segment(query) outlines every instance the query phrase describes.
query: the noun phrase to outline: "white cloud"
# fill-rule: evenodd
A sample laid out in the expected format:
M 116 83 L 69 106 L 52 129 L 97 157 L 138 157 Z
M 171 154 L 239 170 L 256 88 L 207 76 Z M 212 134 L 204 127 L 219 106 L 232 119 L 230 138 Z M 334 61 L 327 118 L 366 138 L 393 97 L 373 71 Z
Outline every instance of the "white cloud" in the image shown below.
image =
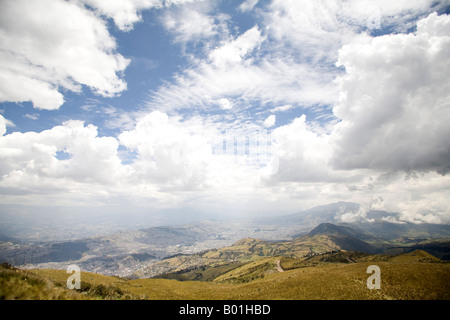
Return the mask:
M 130 31 L 135 23 L 141 21 L 140 10 L 155 7 L 159 7 L 163 4 L 161 0 L 110 0 L 106 1 L 98 0 L 79 0 L 82 2 L 93 8 L 97 9 L 101 14 L 113 19 L 115 23 L 120 30 L 126 31 Z
M 211 155 L 211 146 L 205 136 L 197 131 L 200 127 L 196 125 L 181 124 L 176 118 L 170 118 L 164 113 L 156 111 L 147 115 L 138 121 L 134 129 L 120 134 L 119 139 L 121 144 L 131 150 L 137 150 L 137 157 L 132 166 L 134 168 L 136 181 L 160 184 L 166 188 L 201 188 Z
M 210 52 L 209 58 L 214 65 L 221 67 L 231 64 L 240 63 L 243 59 L 260 45 L 264 40 L 260 30 L 259 30 L 258 26 L 254 26 L 235 39 L 227 42 L 215 49 Z
M 363 204 L 369 199 L 384 198 L 383 206 L 377 208 L 401 213 L 401 220 L 411 221 L 448 222 L 447 212 L 450 178 L 434 173 L 420 173 L 406 176 L 401 173 L 382 174 L 373 170 L 351 170 L 335 171 L 328 162 L 332 149 L 328 135 L 314 133 L 308 125 L 304 116 L 297 119 L 292 123 L 272 130 L 270 151 L 277 162 L 268 163 L 269 158 L 260 157 L 270 150 L 260 149 L 270 142 L 260 138 L 263 131 L 261 127 L 243 128 L 239 125 L 224 136 L 222 123 L 208 122 L 207 118 L 194 117 L 186 118 L 170 116 L 156 110 L 138 120 L 133 128 L 124 132 L 116 139 L 112 137 L 99 137 L 96 127 L 77 121 L 69 121 L 60 126 L 38 133 L 14 133 L 0 137 L 0 188 L 3 203 L 28 203 L 39 204 L 58 203 L 66 205 L 93 204 L 97 201 L 113 203 L 125 199 L 134 203 L 156 206 L 202 206 L 215 210 L 223 209 L 224 203 L 239 210 L 246 206 L 246 210 L 276 208 L 276 204 L 282 201 L 286 210 L 296 210 L 323 203 L 341 200 L 355 201 Z M 245 150 L 247 144 L 242 141 L 236 149 L 245 148 L 235 155 L 236 140 L 246 135 L 252 140 L 255 133 L 260 135 L 259 142 L 249 141 L 249 154 Z M 223 141 L 230 142 L 231 150 L 223 153 L 220 149 L 213 153 L 213 147 L 222 147 Z M 128 157 L 127 164 L 121 162 L 118 150 L 120 144 L 128 149 L 119 151 Z
M 329 136 L 325 134 L 318 134 L 312 131 L 306 121 L 306 115 L 302 116 L 293 120 L 292 123 L 277 128 L 272 131 L 272 136 L 275 143 L 274 148 L 274 152 L 278 158 L 279 164 L 279 170 L 269 177 L 267 177 L 271 183 L 292 181 L 305 182 L 324 182 L 335 181 L 341 177 L 328 164 L 331 153 L 331 146 L 329 142 Z
M 253 134 L 260 134 L 254 127 L 246 128 L 239 126 L 224 133 L 222 123 L 211 122 L 206 118 L 195 117 L 183 118 L 155 111 L 139 119 L 132 129 L 122 132 L 117 139 L 113 137 L 99 137 L 95 126 L 72 120 L 43 132 L 12 133 L 0 137 L 0 191 L 3 203 L 23 203 L 38 205 L 50 203 L 64 205 L 95 205 L 98 201 L 112 203 L 128 200 L 140 204 L 159 206 L 186 206 L 195 201 L 194 205 L 214 205 L 217 209 L 225 202 L 253 201 L 266 191 L 259 188 L 260 173 L 269 157 L 263 156 L 267 151 L 268 140 L 261 136 L 259 148 L 256 141 L 251 141 L 250 154 L 246 153 L 246 140 L 240 139 L 244 133 L 254 140 Z M 227 141 L 227 152 L 222 152 L 223 141 Z
M 35 113 L 36 114 L 25 114 L 24 117 L 32 120 L 38 120 L 39 118 L 39 114 Z
M 448 62 L 450 23 L 450 16 L 432 14 L 418 23 L 418 31 L 414 34 L 398 34 L 373 38 L 370 42 L 349 44 L 343 47 L 339 54 L 339 64 L 345 66 L 346 74 L 339 78 L 340 99 L 332 111 L 339 121 L 325 132 L 321 133 L 307 123 L 305 117 L 297 118 L 291 123 L 273 130 L 279 164 L 279 171 L 267 177 L 268 183 L 292 188 L 292 184 L 298 184 L 299 197 L 307 197 L 311 181 L 324 189 L 320 192 L 330 199 L 336 198 L 363 203 L 370 199 L 381 197 L 388 211 L 400 212 L 403 220 L 415 222 L 448 222 L 448 189 L 450 181 L 447 174 L 450 167 L 450 145 L 447 138 L 450 134 L 448 124 L 450 120 L 450 84 L 447 75 L 450 71 Z M 348 220 L 364 218 L 364 212 L 348 213 L 344 218 Z M 410 178 L 412 173 L 417 173 L 416 178 Z M 349 190 L 342 190 L 345 185 Z
M 89 86 L 96 94 L 111 97 L 126 89 L 126 83 L 118 76 L 126 67 L 129 61 L 116 52 L 116 43 L 107 30 L 106 23 L 92 12 L 72 2 L 43 0 L 38 2 L 26 0 L 1 2 L 0 12 L 0 41 L 2 49 L 0 53 L 0 68 L 1 72 L 0 101 L 10 101 L 14 102 L 31 101 L 36 108 L 45 109 L 58 109 L 64 102 L 63 95 L 59 92 L 59 88 L 75 91 L 81 91 L 81 85 Z
M 157 8 L 158 9 L 165 7 L 178 6 L 195 2 L 201 2 L 205 0 L 110 0 L 106 1 L 98 0 L 74 0 L 83 3 L 94 9 L 102 15 L 112 19 L 118 28 L 123 31 L 128 31 L 132 30 L 135 23 L 140 22 L 142 18 L 140 12 L 147 9 Z
M 244 12 L 250 11 L 258 4 L 259 0 L 245 0 L 245 1 L 241 3 L 241 4 L 238 8 L 239 11 Z
M 15 1 L 2 1 L 0 5 L 0 102 L 19 102 L 32 101 L 34 108 L 51 110 L 58 109 L 64 102 L 63 92 L 66 90 L 80 92 L 83 86 L 89 87 L 95 94 L 107 97 L 114 97 L 128 88 L 122 74 L 130 62 L 117 52 L 115 39 L 110 35 L 105 18 L 111 18 L 121 31 L 130 31 L 135 23 L 141 20 L 140 11 L 147 9 L 182 5 L 195 0 L 166 1 L 158 0 L 114 0 L 110 1 L 84 0 L 65 1 L 61 0 L 43 0 L 38 2 L 30 0 L 19 0 Z
M 11 122 L 3 117 L 4 116 L 0 114 L 0 137 L 4 135 L 5 134 L 7 130 L 7 126 L 9 126 L 13 125 L 12 122 Z
M 378 37 L 366 44 L 350 44 L 343 47 L 340 51 L 338 64 L 346 68 L 347 74 L 340 79 L 341 99 L 334 109 L 334 113 L 341 121 L 336 127 L 333 136 L 336 151 L 334 162 L 339 168 L 370 168 L 384 170 L 434 170 L 444 174 L 450 170 L 450 144 L 447 138 L 450 134 L 449 124 L 450 118 L 450 82 L 447 75 L 450 71 L 450 61 L 447 56 L 450 49 L 450 16 L 432 14 L 419 22 L 417 34 L 401 34 Z
M 225 110 L 229 110 L 233 108 L 233 104 L 229 99 L 225 98 L 222 98 L 218 100 L 218 104 L 220 105 L 221 109 Z
M 393 1 L 385 0 L 381 1 L 363 0 L 338 1 L 330 0 L 326 1 L 294 0 L 273 0 L 264 15 L 266 23 L 270 28 L 271 35 L 278 43 L 282 43 L 285 50 L 290 48 L 299 56 L 307 58 L 313 63 L 324 60 L 333 63 L 337 58 L 337 50 L 344 44 L 357 41 L 364 41 L 367 35 L 360 30 L 370 31 L 374 27 L 373 20 L 378 20 L 381 28 L 392 28 L 402 32 L 413 26 L 418 17 L 446 7 L 445 1 L 438 3 L 432 0 L 403 1 Z
M 161 22 L 166 29 L 174 34 L 175 38 L 174 37 L 175 42 L 187 43 L 192 41 L 196 42 L 216 36 L 219 32 L 219 30 L 223 31 L 221 23 L 216 24 L 216 18 L 208 14 L 209 8 L 207 1 L 206 5 L 186 6 L 179 8 L 174 8 L 170 10 L 166 10 L 164 15 L 161 18 Z
M 293 108 L 293 105 L 289 104 L 285 105 L 284 105 L 276 107 L 272 109 L 271 108 L 271 112 L 275 113 L 276 112 L 284 112 L 289 110 Z
M 17 132 L 1 137 L 0 142 L 1 155 L 0 159 L 1 163 L 2 185 L 12 183 L 11 187 L 26 188 L 30 181 L 41 178 L 52 178 L 56 181 L 68 179 L 80 182 L 111 184 L 116 182 L 115 177 L 123 172 L 120 166 L 120 161 L 116 153 L 118 142 L 114 137 L 98 137 L 97 128 L 91 125 L 84 126 L 83 122 L 71 120 L 57 127 L 37 133 L 33 132 L 21 133 Z M 57 158 L 57 152 L 65 152 L 70 158 L 62 161 Z
M 263 105 L 267 103 L 300 106 L 305 108 L 317 105 L 332 105 L 337 101 L 338 87 L 332 80 L 343 71 L 333 66 L 338 57 L 338 50 L 346 43 L 366 43 L 372 40 L 362 29 L 369 30 L 366 23 L 375 10 L 367 10 L 369 3 L 362 7 L 357 0 L 344 2 L 326 1 L 318 3 L 314 1 L 274 1 L 259 10 L 262 19 L 256 26 L 233 38 L 227 37 L 218 44 L 212 38 L 204 48 L 210 47 L 209 60 L 195 59 L 190 68 L 176 75 L 172 83 L 162 86 L 151 95 L 149 105 L 156 108 L 162 107 L 166 110 L 186 108 L 190 107 L 211 108 L 211 102 L 224 97 L 239 98 L 247 104 L 256 102 Z M 430 11 L 430 1 L 426 0 L 398 5 L 387 2 L 371 3 L 381 13 L 382 27 L 398 28 L 408 21 L 416 21 L 418 16 Z
M 224 98 L 238 100 L 245 106 L 254 103 L 264 105 L 268 103 L 275 104 L 293 104 L 307 106 L 318 104 L 329 104 L 334 102 L 338 87 L 332 82 L 335 74 L 325 73 L 306 64 L 297 63 L 290 57 L 282 57 L 254 58 L 259 55 L 257 48 L 263 45 L 266 38 L 256 25 L 236 38 L 226 42 L 211 51 L 207 60 L 197 59 L 191 68 L 186 70 L 182 73 L 176 75 L 173 82 L 162 86 L 150 96 L 148 106 L 168 111 L 189 108 L 200 108 L 211 109 L 216 107 L 216 100 Z
M 107 125 L 115 128 L 128 125 L 118 137 L 99 137 L 96 127 L 75 120 L 39 133 L 34 132 L 6 134 L 7 120 L 0 115 L 0 190 L 3 202 L 19 202 L 28 199 L 31 203 L 57 201 L 74 204 L 78 201 L 129 199 L 133 202 L 157 205 L 214 205 L 223 211 L 223 204 L 251 211 L 247 206 L 279 208 L 279 203 L 292 210 L 339 200 L 362 202 L 369 208 L 373 199 L 384 199 L 377 207 L 400 212 L 402 219 L 411 221 L 448 222 L 450 179 L 435 172 L 446 173 L 449 168 L 449 103 L 449 17 L 432 15 L 418 23 L 417 34 L 397 34 L 374 38 L 366 34 L 358 35 L 371 15 L 357 15 L 362 8 L 355 1 L 337 2 L 275 1 L 259 10 L 265 21 L 241 34 L 229 33 L 217 43 L 217 17 L 211 17 L 203 11 L 186 11 L 201 22 L 202 30 L 188 23 L 174 8 L 164 13 L 174 21 L 168 21 L 166 26 L 182 43 L 201 39 L 212 40 L 204 45 L 207 54 L 191 60 L 190 68 L 174 76 L 174 83 L 164 85 L 151 95 L 150 107 L 159 109 L 136 120 L 120 114 L 118 108 L 98 108 L 113 117 Z M 94 0 L 87 2 L 51 2 L 54 7 L 75 8 L 56 29 L 42 37 L 42 47 L 23 36 L 14 37 L 2 31 L 0 37 L 9 41 L 8 51 L 1 51 L 9 63 L 0 64 L 9 80 L 0 84 L 0 99 L 14 101 L 33 101 L 36 107 L 55 109 L 64 101 L 60 88 L 76 91 L 84 84 L 99 94 L 107 95 L 120 93 L 122 80 L 117 76 L 127 64 L 115 51 L 115 43 L 107 31 L 103 17 L 110 17 L 121 30 L 128 30 L 140 19 L 138 11 L 147 6 L 158 6 L 157 2 L 125 1 L 109 8 Z M 271 131 L 271 140 L 260 153 L 252 151 L 257 144 L 252 139 L 252 132 L 264 132 L 263 126 L 274 127 L 277 119 L 275 114 L 250 122 L 242 109 L 268 105 L 277 107 L 258 113 L 258 116 L 300 108 L 333 105 L 333 111 L 339 122 L 325 122 L 323 130 L 303 116 Z M 412 21 L 429 9 L 427 0 L 397 7 L 393 1 L 380 3 L 381 25 L 403 29 L 394 22 Z M 86 50 L 82 66 L 91 68 L 92 84 L 83 79 L 84 70 L 66 69 L 66 56 L 52 50 L 58 41 L 72 50 Z M 2 22 L 1 26 L 18 34 L 41 18 L 24 10 L 19 27 Z M 81 17 L 86 23 L 72 34 L 67 29 L 70 24 L 68 17 Z M 193 116 L 196 108 L 230 110 L 212 115 Z M 176 116 L 161 111 L 189 108 L 191 118 Z M 344 220 L 365 218 L 362 211 L 344 216 Z M 109 60 L 106 66 L 97 65 L 98 58 Z M 94 11 L 81 7 L 80 3 L 90 4 Z M 184 1 L 166 2 L 160 5 L 176 5 Z M 102 81 L 94 79 L 97 73 L 105 77 Z M 93 107 L 87 104 L 82 110 L 92 111 Z M 338 59 L 341 69 L 331 65 Z M 224 143 L 231 148 L 221 153 Z M 100 47 L 88 47 L 93 43 L 100 43 Z M 87 55 L 92 49 L 99 55 Z
M 276 115 L 272 115 L 268 116 L 265 120 L 263 124 L 265 126 L 263 127 L 269 128 L 274 126 L 276 122 Z

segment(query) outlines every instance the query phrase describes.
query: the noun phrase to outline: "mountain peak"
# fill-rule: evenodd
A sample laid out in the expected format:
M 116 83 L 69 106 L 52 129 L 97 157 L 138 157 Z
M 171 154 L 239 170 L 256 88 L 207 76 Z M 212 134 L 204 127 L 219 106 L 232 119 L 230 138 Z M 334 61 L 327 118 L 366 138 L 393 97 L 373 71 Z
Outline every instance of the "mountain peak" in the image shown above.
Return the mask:
M 236 242 L 231 245 L 233 246 L 246 245 L 250 245 L 260 241 L 260 240 L 253 238 L 248 237 L 241 239 Z

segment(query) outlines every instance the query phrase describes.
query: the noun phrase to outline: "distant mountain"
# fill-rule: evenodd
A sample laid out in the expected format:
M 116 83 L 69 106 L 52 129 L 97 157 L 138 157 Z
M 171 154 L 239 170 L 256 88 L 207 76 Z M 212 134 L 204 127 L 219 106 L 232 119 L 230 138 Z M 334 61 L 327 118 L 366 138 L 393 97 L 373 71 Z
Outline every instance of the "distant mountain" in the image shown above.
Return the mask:
M 450 260 L 450 225 L 401 223 L 390 222 L 400 217 L 396 214 L 383 211 L 369 211 L 364 214 L 371 222 L 362 219 L 351 223 L 341 221 L 344 214 L 351 213 L 359 213 L 360 205 L 349 202 L 338 202 L 316 207 L 289 215 L 256 220 L 252 222 L 210 221 L 174 226 L 162 226 L 119 232 L 93 237 L 78 238 L 73 240 L 45 241 L 29 243 L 8 238 L 0 242 L 0 262 L 6 262 L 25 268 L 63 269 L 70 264 L 76 264 L 86 271 L 102 273 L 107 275 L 128 276 L 135 274 L 142 276 L 153 275 L 172 271 L 175 264 L 179 270 L 214 263 L 242 263 L 265 257 L 283 256 L 300 258 L 306 255 L 313 255 L 336 250 L 397 254 L 417 249 L 422 249 L 442 259 Z M 165 212 L 169 216 L 178 220 L 177 212 Z M 172 257 L 171 265 L 167 257 Z
M 309 235 L 311 237 L 319 234 L 330 235 L 343 235 L 354 236 L 357 232 L 351 228 L 346 226 L 339 226 L 334 224 L 328 223 L 322 223 L 308 233 L 308 237 Z
M 205 221 L 200 223 L 177 226 L 162 226 L 114 233 L 96 237 L 81 238 L 76 240 L 54 241 L 46 241 L 27 243 L 11 241 L 0 241 L 0 262 L 7 262 L 15 266 L 25 268 L 54 269 L 62 269 L 71 264 L 75 264 L 85 271 L 101 273 L 106 275 L 127 276 L 146 265 L 177 254 L 189 254 L 208 249 L 225 247 L 245 237 L 252 237 L 266 239 L 290 239 L 290 233 L 283 233 L 283 228 L 274 228 L 270 226 L 258 226 L 239 223 L 215 221 Z
M 445 238 L 450 239 L 450 225 L 440 224 L 432 224 L 426 223 L 416 224 L 407 222 L 399 223 L 393 223 L 385 221 L 376 221 L 372 222 L 344 223 L 340 223 L 341 226 L 348 226 L 356 230 L 360 231 L 363 237 L 375 239 L 392 240 L 404 238 L 405 239 L 440 239 Z
M 371 254 L 381 253 L 390 254 L 408 253 L 418 249 L 424 250 L 443 259 L 448 259 L 450 252 L 450 240 L 431 241 L 418 238 L 397 239 L 389 237 L 417 235 L 418 230 L 425 231 L 433 231 L 427 235 L 446 234 L 446 227 L 438 228 L 434 225 L 417 227 L 413 224 L 406 226 L 383 222 L 388 230 L 383 236 L 390 241 L 378 237 L 370 232 L 369 223 L 358 229 L 356 224 L 339 225 L 330 223 L 321 223 L 306 234 L 296 237 L 292 240 L 276 241 L 267 241 L 251 238 L 243 238 L 230 246 L 211 250 L 207 250 L 191 255 L 178 255 L 147 265 L 136 272 L 136 277 L 141 278 L 151 277 L 164 274 L 164 278 L 186 279 L 197 280 L 203 278 L 211 279 L 203 271 L 216 275 L 218 271 L 237 267 L 235 265 L 267 258 L 283 257 L 295 259 L 302 259 L 327 253 L 344 251 Z M 375 229 L 380 225 L 375 224 Z
M 418 223 L 413 223 L 401 221 L 398 213 L 379 210 L 370 210 L 364 213 L 364 217 L 348 223 L 343 217 L 349 213 L 357 213 L 360 209 L 360 204 L 349 202 L 338 202 L 329 204 L 318 206 L 297 213 L 275 217 L 255 220 L 255 223 L 259 223 L 263 225 L 271 225 L 279 227 L 284 226 L 295 226 L 297 231 L 294 237 L 306 234 L 312 229 L 323 223 L 327 223 L 342 226 L 350 227 L 352 231 L 350 235 L 366 241 L 396 241 L 402 238 L 405 240 L 409 239 L 416 242 L 427 239 L 441 239 L 445 238 L 450 239 L 450 225 L 442 224 Z
M 151 277 L 159 274 L 176 273 L 180 274 L 189 273 L 199 268 L 223 266 L 238 263 L 245 263 L 269 257 L 288 257 L 298 259 L 325 253 L 343 250 L 348 251 L 355 251 L 367 253 L 374 253 L 377 251 L 371 245 L 355 237 L 359 233 L 349 227 L 336 225 L 328 223 L 323 223 L 318 226 L 305 235 L 300 236 L 288 241 L 266 241 L 258 239 L 248 238 L 244 238 L 234 243 L 230 246 L 211 250 L 207 250 L 191 255 L 178 255 L 150 264 L 143 268 L 137 271 L 135 275 L 140 278 Z
M 333 224 L 327 223 L 322 223 L 311 231 L 307 236 L 312 237 L 319 235 L 325 235 L 329 237 L 341 250 L 351 251 L 355 251 L 369 253 L 375 253 L 376 249 L 366 242 L 356 237 L 362 233 L 356 231 L 349 227 L 345 226 L 338 226 Z
M 321 223 L 336 223 L 340 222 L 338 215 L 339 212 L 357 210 L 360 206 L 359 204 L 348 202 L 338 202 L 325 205 L 318 206 L 292 214 L 269 218 L 259 219 L 255 220 L 255 223 L 275 225 L 297 225 L 301 231 L 305 231 L 310 230 Z

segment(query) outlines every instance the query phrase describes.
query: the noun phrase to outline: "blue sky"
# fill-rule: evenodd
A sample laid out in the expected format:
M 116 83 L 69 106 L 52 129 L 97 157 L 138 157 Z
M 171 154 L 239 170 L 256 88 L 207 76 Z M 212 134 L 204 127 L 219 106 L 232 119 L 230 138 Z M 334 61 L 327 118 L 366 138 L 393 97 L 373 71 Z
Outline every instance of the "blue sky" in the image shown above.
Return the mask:
M 233 215 L 281 214 L 336 201 L 361 202 L 361 210 L 350 215 L 354 219 L 365 219 L 366 210 L 377 209 L 399 212 L 404 221 L 446 223 L 450 221 L 448 172 L 450 168 L 449 120 L 450 22 L 448 1 L 267 1 L 125 0 L 109 1 L 87 0 L 47 0 L 38 2 L 22 0 L 1 2 L 0 27 L 0 203 L 4 209 L 25 204 L 31 211 L 54 206 L 90 210 L 94 207 L 127 205 L 152 210 L 185 208 L 223 215 L 224 208 Z

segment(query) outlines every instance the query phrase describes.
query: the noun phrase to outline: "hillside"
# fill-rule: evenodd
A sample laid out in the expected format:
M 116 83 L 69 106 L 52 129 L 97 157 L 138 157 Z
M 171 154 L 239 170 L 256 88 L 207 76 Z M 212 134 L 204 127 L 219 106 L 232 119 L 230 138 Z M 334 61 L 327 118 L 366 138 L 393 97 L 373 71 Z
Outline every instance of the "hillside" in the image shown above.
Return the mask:
M 261 225 L 284 226 L 295 226 L 297 230 L 297 235 L 302 235 L 307 233 L 313 228 L 323 223 L 329 223 L 341 226 L 347 226 L 354 230 L 359 235 L 351 234 L 358 238 L 368 242 L 372 241 L 376 242 L 385 241 L 393 245 L 398 245 L 423 239 L 450 239 L 450 225 L 446 224 L 414 223 L 400 220 L 400 213 L 377 210 L 370 210 L 366 212 L 363 218 L 350 222 L 346 221 L 343 216 L 348 213 L 357 213 L 361 207 L 358 203 L 344 202 L 337 202 L 318 206 L 292 214 L 269 218 L 260 219 L 256 219 L 255 222 Z
M 117 278 L 94 274 L 83 273 L 83 277 L 80 290 L 69 290 L 66 286 L 67 277 L 69 276 L 65 271 L 59 270 L 37 270 L 31 271 L 18 269 L 8 264 L 4 263 L 0 265 L 0 300 L 100 300 L 117 300 L 121 299 L 132 300 L 142 299 L 147 297 L 134 295 L 116 286 L 117 282 Z
M 291 240 L 271 241 L 252 238 L 243 238 L 226 247 L 201 251 L 194 254 L 176 254 L 141 268 L 134 278 L 120 278 L 83 271 L 81 277 L 81 290 L 70 290 L 66 288 L 67 273 L 63 270 L 38 269 L 22 270 L 5 264 L 0 267 L 0 299 L 214 299 L 250 300 L 269 299 L 349 299 L 355 300 L 376 299 L 450 299 L 450 264 L 445 262 L 422 250 L 412 250 L 413 246 L 397 247 L 401 254 L 375 254 L 373 246 L 360 239 L 364 234 L 348 226 L 323 223 L 305 234 Z M 367 290 L 367 267 L 374 264 L 382 270 L 382 290 Z M 423 248 L 436 247 L 448 253 L 448 241 L 426 240 L 421 242 Z M 85 249 L 80 243 L 70 247 L 72 254 Z M 160 230 L 166 232 L 175 232 L 172 230 Z
M 224 268 L 232 267 L 237 264 L 277 255 L 298 257 L 334 250 L 342 250 L 396 254 L 409 252 L 419 249 L 429 252 L 441 259 L 450 259 L 450 225 L 414 224 L 401 221 L 399 214 L 382 211 L 368 211 L 365 219 L 349 223 L 342 220 L 343 214 L 357 212 L 361 207 L 356 203 L 340 202 L 315 207 L 304 211 L 288 215 L 249 221 L 205 221 L 183 225 L 159 226 L 82 238 L 68 237 L 71 239 L 55 241 L 62 230 L 53 228 L 36 231 L 33 242 L 27 242 L 26 237 L 20 239 L 9 236 L 11 232 L 4 233 L 5 229 L 0 230 L 0 251 L 0 261 L 25 269 L 64 269 L 67 265 L 76 264 L 83 270 L 108 275 L 126 277 L 148 277 L 174 272 L 192 272 L 186 279 L 199 279 L 198 270 L 200 266 Z M 335 231 L 316 229 L 315 233 L 310 230 L 322 225 L 324 229 L 326 224 Z M 243 243 L 238 247 L 237 242 L 246 237 L 253 243 Z M 210 274 L 204 279 L 211 279 Z M 50 241 L 42 241 L 46 239 L 55 239 Z M 205 256 L 207 250 L 212 251 Z
M 0 262 L 6 262 L 22 268 L 57 269 L 62 269 L 71 264 L 76 264 L 84 270 L 92 272 L 125 277 L 130 275 L 143 266 L 177 254 L 191 254 L 203 250 L 228 246 L 246 236 L 251 236 L 268 239 L 290 238 L 278 228 L 254 226 L 239 223 L 205 222 L 196 224 L 171 227 L 154 227 L 145 229 L 115 233 L 109 235 L 66 241 L 59 241 L 27 243 L 9 241 L 0 243 Z
M 327 223 L 322 223 L 314 229 L 308 234 L 309 237 L 313 237 L 317 235 L 326 235 L 341 249 L 351 251 L 356 251 L 372 253 L 376 251 L 376 249 L 366 242 L 356 237 L 359 236 L 361 238 L 362 234 L 349 227 L 342 226 L 338 226 L 333 224 Z
M 277 271 L 275 267 L 277 258 L 265 258 L 255 262 L 250 262 L 225 274 L 214 281 L 181 281 L 162 279 L 144 279 L 128 280 L 85 272 L 81 273 L 82 289 L 76 292 L 64 289 L 67 273 L 63 270 L 11 270 L 0 267 L 1 290 L 0 299 L 149 299 L 170 300 L 174 299 L 219 300 L 268 300 L 277 299 L 300 300 L 346 299 L 357 300 L 378 300 L 382 299 L 397 300 L 422 300 L 426 299 L 441 300 L 450 300 L 450 264 L 445 263 L 423 251 L 393 256 L 385 256 L 345 252 L 324 254 L 311 257 L 301 262 L 292 258 L 281 258 L 284 272 Z M 374 264 L 381 268 L 381 290 L 368 290 L 366 283 L 368 276 L 366 272 L 368 266 Z M 237 279 L 248 278 L 243 281 L 230 281 L 232 274 Z M 42 294 L 43 283 L 46 283 L 46 292 Z M 27 291 L 25 296 L 16 293 Z M 353 261 L 338 261 L 348 258 Z
M 352 236 L 355 231 L 347 227 L 341 227 L 330 224 L 321 224 L 306 235 L 301 236 L 289 241 L 266 241 L 257 239 L 247 238 L 241 239 L 230 246 L 218 249 L 207 250 L 191 255 L 177 255 L 173 257 L 167 258 L 149 265 L 137 271 L 134 275 L 139 278 L 147 278 L 157 276 L 172 278 L 168 273 L 176 273 L 180 276 L 175 279 L 182 279 L 182 274 L 197 272 L 201 269 L 212 267 L 216 267 L 232 266 L 265 258 L 278 256 L 294 258 L 301 258 L 338 250 L 357 251 L 372 253 L 376 251 L 368 244 Z M 201 275 L 193 278 L 187 275 L 187 279 L 194 280 L 201 279 Z

